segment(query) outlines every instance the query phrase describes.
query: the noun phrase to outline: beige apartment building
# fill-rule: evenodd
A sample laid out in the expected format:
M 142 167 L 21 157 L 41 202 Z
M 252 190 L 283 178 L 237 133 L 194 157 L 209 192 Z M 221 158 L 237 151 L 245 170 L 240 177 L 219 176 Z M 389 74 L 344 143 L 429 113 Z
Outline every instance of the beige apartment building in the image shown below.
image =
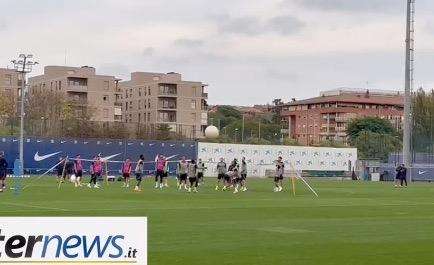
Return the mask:
M 167 124 L 173 132 L 176 132 L 190 138 L 202 138 L 207 124 L 207 101 L 208 95 L 204 90 L 207 85 L 201 82 L 183 81 L 180 73 L 162 73 L 132 72 L 130 81 L 120 82 L 120 86 L 123 92 L 122 97 L 123 120 L 127 123 L 138 124 L 156 128 L 159 124 Z
M 15 98 L 15 99 L 20 95 L 21 85 L 22 85 L 21 80 L 22 78 L 20 73 L 13 69 L 1 68 L 0 69 L 0 91 L 2 94 L 5 93 L 5 95 L 9 95 Z
M 54 66 L 48 66 L 44 67 L 44 74 L 29 78 L 30 95 L 34 91 L 40 91 L 44 90 L 57 91 L 64 93 L 66 98 L 74 109 L 77 116 L 85 109 L 91 112 L 91 120 L 95 121 L 106 122 L 122 121 L 122 113 L 120 100 L 121 94 L 119 83 L 120 79 L 115 78 L 114 76 L 102 75 L 97 75 L 95 68 L 86 66 L 80 67 Z

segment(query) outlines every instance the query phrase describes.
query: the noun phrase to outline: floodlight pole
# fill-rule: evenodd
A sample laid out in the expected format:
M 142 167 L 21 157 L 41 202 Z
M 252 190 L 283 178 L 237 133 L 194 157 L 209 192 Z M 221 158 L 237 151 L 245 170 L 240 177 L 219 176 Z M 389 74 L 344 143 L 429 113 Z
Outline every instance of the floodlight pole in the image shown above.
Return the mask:
M 412 98 L 414 66 L 414 36 L 415 4 L 415 0 L 407 0 L 407 13 L 406 36 L 406 46 L 405 79 L 405 85 L 404 108 L 404 115 L 403 148 L 403 162 L 406 167 L 410 169 L 412 165 L 411 146 L 412 115 Z M 409 170 L 409 181 L 412 182 L 411 170 Z
M 20 105 L 20 129 L 19 152 L 19 158 L 21 165 L 22 171 L 24 171 L 24 118 L 25 114 L 24 107 L 25 96 L 26 78 L 26 73 L 30 73 L 32 70 L 32 66 L 39 63 L 28 60 L 33 58 L 33 55 L 29 54 L 20 54 L 18 59 L 11 61 L 13 64 L 16 71 L 21 74 L 21 91 L 20 96 L 21 100 Z

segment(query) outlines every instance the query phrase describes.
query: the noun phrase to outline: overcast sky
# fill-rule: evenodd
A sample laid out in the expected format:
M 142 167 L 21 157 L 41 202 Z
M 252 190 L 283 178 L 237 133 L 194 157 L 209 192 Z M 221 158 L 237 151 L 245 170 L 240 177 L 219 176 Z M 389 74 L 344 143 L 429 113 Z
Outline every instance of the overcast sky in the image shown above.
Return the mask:
M 114 75 L 127 80 L 131 71 L 169 72 L 174 71 L 182 73 L 185 79 L 208 83 L 209 100 L 211 104 L 230 104 L 245 105 L 271 102 L 273 98 L 299 99 L 318 95 L 319 91 L 341 87 L 367 87 L 379 89 L 402 89 L 404 81 L 404 67 L 405 0 L 161 0 L 19 0 L 0 0 L 0 67 L 7 67 L 11 59 L 21 52 L 33 53 L 41 64 L 33 73 L 41 74 L 43 65 L 65 65 L 65 55 L 67 65 L 74 66 L 88 65 L 97 67 L 97 73 Z M 415 86 L 434 87 L 434 2 L 430 0 L 417 0 Z

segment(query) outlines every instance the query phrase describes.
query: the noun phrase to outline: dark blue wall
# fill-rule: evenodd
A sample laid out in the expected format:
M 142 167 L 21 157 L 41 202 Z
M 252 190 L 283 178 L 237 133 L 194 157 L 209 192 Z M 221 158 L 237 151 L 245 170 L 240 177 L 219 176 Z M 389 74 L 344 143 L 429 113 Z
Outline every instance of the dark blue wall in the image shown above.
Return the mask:
M 196 159 L 197 155 L 197 143 L 193 141 L 182 141 L 184 142 L 170 141 L 165 142 L 159 141 L 121 140 L 93 139 L 55 139 L 27 137 L 24 146 L 25 151 L 24 160 L 24 165 L 26 172 L 35 173 L 41 173 L 50 168 L 58 162 L 60 156 L 64 156 L 75 157 L 75 155 L 80 154 L 82 158 L 89 159 L 100 153 L 104 157 L 116 154 L 121 154 L 111 159 L 113 160 L 122 161 L 129 157 L 135 162 L 140 154 L 144 155 L 146 161 L 154 161 L 157 154 L 162 154 L 167 157 L 176 156 L 169 160 L 179 160 L 181 156 L 185 156 L 189 159 Z M 13 167 L 13 162 L 18 156 L 19 143 L 16 137 L 0 137 L 0 151 L 4 151 L 10 167 Z M 121 163 L 109 163 L 109 171 L 113 174 L 117 173 L 121 167 Z M 37 152 L 41 156 L 58 152 L 60 153 L 41 161 L 35 161 L 34 157 Z M 154 171 L 155 165 L 150 163 L 145 166 L 146 170 Z M 169 164 L 170 171 L 174 172 L 177 164 L 173 162 Z M 85 162 L 85 169 L 89 168 L 91 162 Z

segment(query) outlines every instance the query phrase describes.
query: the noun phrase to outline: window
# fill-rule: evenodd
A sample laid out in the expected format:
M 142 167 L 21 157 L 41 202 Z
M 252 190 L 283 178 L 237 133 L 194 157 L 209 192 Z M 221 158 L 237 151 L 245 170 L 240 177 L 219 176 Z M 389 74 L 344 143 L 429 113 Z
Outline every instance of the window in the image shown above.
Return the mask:
M 104 95 L 103 97 L 103 101 L 106 102 L 109 100 L 109 96 L 108 95 Z
M 141 121 L 141 113 L 138 113 L 138 123 L 142 122 Z
M 104 81 L 104 90 L 109 90 L 110 85 L 109 81 Z
M 191 100 L 191 109 L 196 109 L 196 100 Z
M 133 106 L 133 102 L 131 100 L 129 104 L 130 104 L 130 110 L 132 110 Z
M 109 114 L 109 110 L 107 109 L 103 109 L 103 112 L 104 118 L 108 118 Z
M 191 115 L 191 121 L 194 122 L 196 121 L 196 113 L 191 113 L 190 117 Z
M 148 122 L 152 121 L 151 120 L 151 113 L 148 112 L 147 114 Z
M 4 82 L 5 80 L 5 85 L 12 85 L 12 75 L 8 74 L 5 75 L 5 79 Z
M 138 108 L 140 111 L 141 107 L 141 100 L 138 100 Z M 140 115 L 140 114 L 139 113 L 139 115 Z M 140 119 L 139 118 L 139 120 L 140 120 Z
M 176 122 L 176 113 L 172 112 L 160 112 L 158 113 L 159 121 L 162 122 Z
M 148 88 L 148 95 L 151 96 L 151 90 L 152 89 Z

